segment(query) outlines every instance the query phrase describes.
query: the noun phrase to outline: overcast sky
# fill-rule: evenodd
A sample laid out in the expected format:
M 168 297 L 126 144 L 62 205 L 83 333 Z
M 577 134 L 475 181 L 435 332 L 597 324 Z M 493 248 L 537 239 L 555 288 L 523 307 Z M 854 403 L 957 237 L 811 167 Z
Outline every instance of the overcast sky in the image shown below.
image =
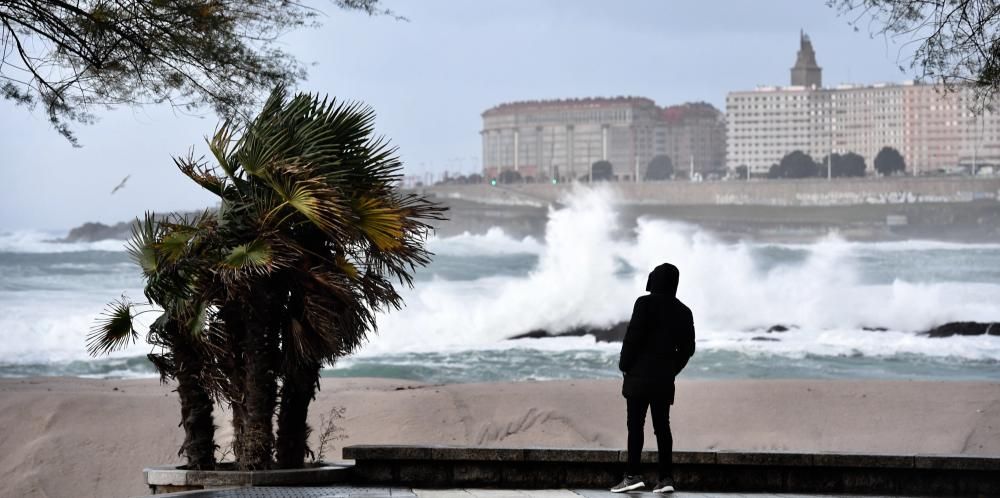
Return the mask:
M 322 28 L 292 33 L 284 39 L 288 50 L 313 67 L 300 89 L 368 102 L 377 111 L 377 129 L 399 147 L 408 175 L 447 170 L 468 173 L 479 168 L 481 112 L 499 103 L 517 100 L 596 96 L 636 95 L 652 98 L 660 105 L 706 100 L 723 110 L 727 91 L 769 84 L 786 85 L 796 53 L 800 27 L 812 38 L 826 85 L 849 82 L 867 83 L 911 79 L 897 67 L 909 63 L 900 57 L 900 45 L 852 28 L 821 0 L 635 1 L 440 0 L 386 1 L 387 6 L 409 18 L 409 22 L 340 11 L 326 4 Z M 0 100 L 0 231 L 31 229 L 67 229 L 86 221 L 117 222 L 147 211 L 191 210 L 208 205 L 213 199 L 175 170 L 170 157 L 202 144 L 217 122 L 213 115 L 188 116 L 163 107 L 102 112 L 97 124 L 75 127 L 83 149 L 74 149 L 48 126 L 43 115 Z M 108 193 L 128 174 L 127 186 L 113 195 Z

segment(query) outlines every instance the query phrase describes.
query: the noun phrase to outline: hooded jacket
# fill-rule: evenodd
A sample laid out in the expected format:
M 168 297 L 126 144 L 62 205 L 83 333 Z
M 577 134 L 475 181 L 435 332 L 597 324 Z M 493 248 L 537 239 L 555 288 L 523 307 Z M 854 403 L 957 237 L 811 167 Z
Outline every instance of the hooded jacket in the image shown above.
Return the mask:
M 695 350 L 695 337 L 692 314 L 689 308 L 676 298 L 679 275 L 679 270 L 668 262 L 657 267 L 649 274 L 646 289 L 650 294 L 639 297 L 636 301 L 623 343 L 618 367 L 624 374 L 622 393 L 626 397 L 643 397 L 653 399 L 667 398 L 673 404 L 675 376 L 685 367 Z

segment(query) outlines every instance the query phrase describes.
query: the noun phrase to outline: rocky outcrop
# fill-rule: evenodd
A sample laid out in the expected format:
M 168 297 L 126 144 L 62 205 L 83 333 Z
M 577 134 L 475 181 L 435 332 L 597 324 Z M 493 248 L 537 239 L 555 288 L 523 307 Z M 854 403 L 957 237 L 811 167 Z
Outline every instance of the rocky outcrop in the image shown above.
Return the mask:
M 622 342 L 627 330 L 628 322 L 621 322 L 611 327 L 603 327 L 581 326 L 557 332 L 542 329 L 538 329 L 508 337 L 508 339 L 533 339 L 557 337 L 593 335 L 598 342 Z M 994 322 L 987 323 L 973 322 L 950 322 L 920 333 L 919 335 L 935 338 L 942 338 L 954 336 L 968 336 L 983 335 L 1000 336 L 1000 323 Z M 777 338 L 759 335 L 761 332 L 769 334 L 790 332 L 800 327 L 796 325 L 787 325 L 777 324 L 765 329 L 763 327 L 747 330 L 747 332 L 759 334 L 752 337 L 750 341 L 771 342 L 781 341 Z M 862 330 L 873 332 L 884 332 L 889 330 L 885 327 L 866 327 Z
M 108 239 L 128 239 L 131 234 L 132 223 L 126 222 L 120 222 L 111 226 L 96 222 L 89 222 L 72 229 L 65 238 L 56 240 L 58 242 L 91 242 Z
M 994 322 L 985 323 L 975 322 L 951 322 L 931 329 L 921 334 L 934 338 L 940 338 L 949 337 L 957 335 L 964 336 L 989 335 L 996 336 L 1000 336 L 1000 323 Z
M 508 339 L 533 339 L 557 337 L 593 335 L 598 342 L 621 342 L 624 338 L 625 334 L 627 330 L 628 322 L 621 322 L 611 327 L 597 327 L 585 326 L 577 327 L 558 332 L 553 332 L 542 329 L 537 329 L 524 333 L 509 337 Z

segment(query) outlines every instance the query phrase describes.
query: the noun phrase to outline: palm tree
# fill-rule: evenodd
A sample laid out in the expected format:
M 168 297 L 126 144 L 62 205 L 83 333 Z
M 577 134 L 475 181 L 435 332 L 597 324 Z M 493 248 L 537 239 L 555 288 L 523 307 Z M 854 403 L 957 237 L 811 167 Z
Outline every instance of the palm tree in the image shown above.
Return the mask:
M 182 258 L 176 249 L 162 257 L 173 265 L 190 261 L 169 286 L 147 276 L 147 296 L 151 285 L 166 287 L 176 305 L 160 306 L 176 324 L 198 323 L 173 335 L 174 342 L 161 341 L 176 358 L 178 346 L 193 345 L 200 359 L 199 374 L 209 394 L 223 398 L 233 409 L 234 455 L 240 468 L 301 467 L 308 452 L 307 409 L 318 388 L 320 368 L 355 350 L 376 327 L 375 313 L 403 304 L 393 281 L 412 286 L 412 270 L 430 261 L 424 243 L 431 221 L 442 219 L 443 209 L 423 198 L 399 193 L 397 186 L 401 164 L 385 139 L 373 135 L 374 112 L 366 106 L 298 94 L 290 98 L 281 87 L 273 92 L 259 115 L 248 124 L 223 123 L 208 143 L 215 165 L 190 157 L 174 160 L 183 173 L 220 198 L 220 207 L 211 220 L 165 226 L 163 239 L 184 249 Z M 122 333 L 134 307 L 120 302 L 113 319 L 101 324 L 92 341 L 100 352 L 125 344 Z M 153 252 L 165 252 L 162 242 L 152 242 Z M 176 362 L 163 365 L 179 372 Z M 277 410 L 277 432 L 271 425 Z M 187 342 L 177 342 L 176 335 L 184 336 Z
M 152 311 L 161 311 L 160 315 L 150 326 L 146 342 L 158 347 L 159 352 L 149 354 L 148 358 L 160 374 L 162 382 L 173 379 L 178 383 L 177 391 L 180 398 L 185 439 L 179 453 L 186 456 L 189 469 L 214 469 L 214 441 L 213 406 L 210 390 L 205 387 L 207 337 L 205 324 L 207 307 L 197 305 L 193 298 L 196 283 L 207 281 L 206 266 L 201 258 L 210 241 L 205 237 L 195 235 L 209 233 L 214 222 L 212 216 L 207 212 L 197 216 L 158 220 L 150 213 L 142 220 L 136 220 L 128 247 L 129 254 L 142 270 L 146 283 L 145 292 L 150 309 L 139 311 L 142 307 L 123 298 L 111 304 L 88 338 L 88 349 L 92 355 L 106 354 L 135 341 L 138 335 L 133 322 L 137 315 Z

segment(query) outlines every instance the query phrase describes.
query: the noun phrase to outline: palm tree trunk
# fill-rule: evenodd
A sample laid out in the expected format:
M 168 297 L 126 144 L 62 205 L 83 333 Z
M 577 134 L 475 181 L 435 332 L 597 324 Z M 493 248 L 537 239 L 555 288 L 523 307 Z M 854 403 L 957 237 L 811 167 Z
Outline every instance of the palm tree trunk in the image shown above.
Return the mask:
M 233 433 L 232 450 L 234 459 L 239 461 L 239 457 L 245 454 L 246 450 L 242 446 L 246 415 L 245 405 L 243 401 L 245 390 L 244 374 L 245 368 L 242 343 L 245 332 L 241 308 L 238 303 L 225 303 L 220 310 L 220 315 L 226 331 L 225 340 L 225 354 L 220 356 L 218 362 L 226 381 L 224 394 L 230 405 L 232 420 Z
M 181 406 L 181 424 L 185 433 L 185 438 L 178 454 L 185 456 L 188 469 L 212 469 L 215 465 L 214 455 L 215 447 L 214 437 L 215 429 L 213 418 L 213 401 L 200 379 L 205 367 L 204 359 L 189 338 L 180 331 L 180 326 L 177 320 L 164 316 L 151 326 L 151 332 L 156 329 L 155 333 L 170 343 L 173 355 L 171 359 L 159 354 L 149 354 L 148 358 L 161 374 L 161 380 L 171 377 L 178 381 L 177 393 Z
M 244 311 L 247 318 L 240 344 L 244 360 L 242 408 L 244 412 L 242 423 L 242 431 L 235 436 L 239 441 L 233 446 L 238 465 L 242 468 L 252 470 L 263 470 L 271 467 L 274 444 L 274 436 L 272 422 L 275 410 L 277 391 L 276 373 L 279 366 L 278 343 L 274 327 L 270 326 L 267 316 L 267 299 L 258 293 L 251 298 L 249 305 Z
M 192 469 L 213 469 L 215 465 L 214 453 L 215 451 L 213 409 L 213 401 L 204 387 L 200 378 L 204 364 L 202 359 L 186 338 L 180 338 L 174 349 L 174 353 L 177 370 L 176 376 L 178 383 L 177 391 L 181 404 L 182 422 L 185 432 L 185 440 L 181 450 L 187 460 L 187 468 Z
M 287 353 L 281 393 L 280 408 L 277 424 L 277 440 L 276 447 L 278 468 L 300 468 L 304 466 L 306 454 L 309 450 L 307 441 L 312 429 L 307 424 L 308 408 L 315 395 L 318 385 L 319 372 L 321 365 L 317 362 L 291 359 Z

